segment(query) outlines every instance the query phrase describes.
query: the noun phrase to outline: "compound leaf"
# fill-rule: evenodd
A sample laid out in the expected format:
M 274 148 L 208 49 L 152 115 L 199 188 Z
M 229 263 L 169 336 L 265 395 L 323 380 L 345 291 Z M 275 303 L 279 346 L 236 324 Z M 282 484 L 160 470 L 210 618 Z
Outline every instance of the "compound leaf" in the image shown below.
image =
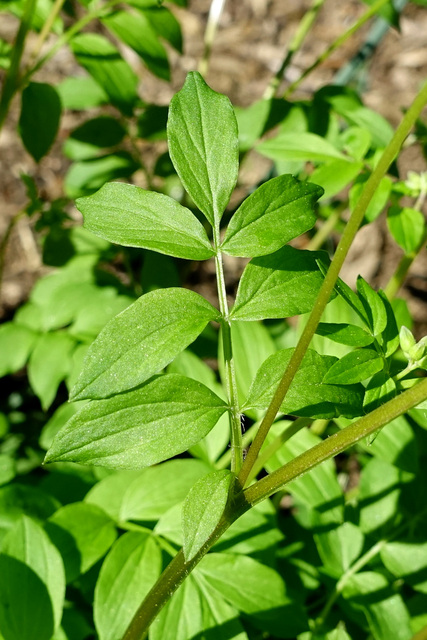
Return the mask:
M 212 225 L 218 223 L 228 203 L 237 180 L 238 170 L 238 144 L 237 123 L 231 103 L 227 97 L 213 91 L 205 82 L 198 72 L 190 72 L 182 89 L 174 97 L 171 102 L 167 129 L 170 155 L 176 170 L 185 188 L 196 204 Z
M 171 288 L 156 290 L 144 295 L 108 323 L 90 347 L 80 376 L 70 395 L 74 399 L 107 397 L 141 384 L 158 372 L 168 364 L 199 335 L 208 322 L 217 318 L 219 312 L 197 293 L 186 289 Z
M 84 226 L 95 234 L 112 242 L 123 245 L 149 249 L 177 257 L 195 260 L 209 259 L 214 253 L 203 226 L 190 211 L 168 196 L 139 188 L 135 186 L 121 183 L 108 183 L 91 196 L 78 199 L 76 205 L 84 217 Z

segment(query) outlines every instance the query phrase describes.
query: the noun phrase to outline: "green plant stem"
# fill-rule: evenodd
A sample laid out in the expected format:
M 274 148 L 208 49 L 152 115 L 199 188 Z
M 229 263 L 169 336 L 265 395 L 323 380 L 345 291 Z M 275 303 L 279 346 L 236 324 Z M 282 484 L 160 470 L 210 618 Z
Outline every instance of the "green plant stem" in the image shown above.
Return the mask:
M 45 22 L 36 42 L 33 50 L 31 54 L 30 59 L 29 66 L 31 67 L 37 59 L 40 53 L 44 43 L 49 35 L 55 21 L 64 4 L 65 0 L 55 0 L 46 22 Z
M 14 45 L 12 49 L 12 54 L 9 68 L 6 74 L 4 81 L 3 88 L 0 100 L 0 132 L 2 128 L 9 111 L 10 104 L 15 94 L 17 86 L 19 83 L 19 72 L 20 64 L 24 48 L 26 36 L 31 25 L 32 18 L 36 4 L 36 0 L 27 0 Z
M 346 208 L 346 203 L 343 203 L 342 205 L 336 208 L 318 230 L 312 238 L 308 244 L 306 248 L 313 251 L 320 249 L 323 244 L 327 239 L 330 235 L 339 221 L 341 216 L 342 211 Z
M 212 0 L 204 37 L 204 51 L 198 66 L 198 71 L 205 77 L 208 71 L 211 52 L 218 26 L 220 18 L 224 8 L 226 0 Z
M 258 421 L 249 427 L 242 435 L 242 443 L 243 451 L 251 444 L 256 434 L 257 429 L 259 428 L 260 422 Z M 215 464 L 216 469 L 225 469 L 229 467 L 231 462 L 231 448 L 228 448 Z
M 283 97 L 288 98 L 310 73 L 311 73 L 327 59 L 331 56 L 331 54 L 341 46 L 386 4 L 391 0 L 377 0 L 345 33 L 340 36 L 316 59 L 312 65 L 308 67 L 296 81 L 291 84 L 285 92 Z
M 290 360 L 288 366 L 268 408 L 253 443 L 243 464 L 239 477 L 240 484 L 244 486 L 264 441 L 306 352 L 336 283 L 341 268 L 365 214 L 366 209 L 374 194 L 382 178 L 397 155 L 403 143 L 427 101 L 427 82 L 426 82 L 407 111 L 376 166 L 366 183 L 360 197 L 346 226 L 307 323 Z
M 242 430 L 241 427 L 241 414 L 239 408 L 237 387 L 232 346 L 231 329 L 223 268 L 222 255 L 219 249 L 220 244 L 219 229 L 214 229 L 214 242 L 216 250 L 215 262 L 216 266 L 217 284 L 220 310 L 222 315 L 221 322 L 222 345 L 224 358 L 225 380 L 229 405 L 230 417 L 231 471 L 237 475 L 241 468 L 243 461 Z
M 290 43 L 285 56 L 279 69 L 270 82 L 263 95 L 263 99 L 268 100 L 272 99 L 275 95 L 283 78 L 285 72 L 292 60 L 295 54 L 301 47 L 305 39 L 313 25 L 319 12 L 325 1 L 326 0 L 312 0 L 312 5 L 305 13 L 299 24 L 296 32 Z
M 345 428 L 319 443 L 309 450 L 298 456 L 282 467 L 248 488 L 244 492 L 246 499 L 250 504 L 255 505 L 280 489 L 289 482 L 304 474 L 322 462 L 337 455 L 364 438 L 370 435 L 399 416 L 423 401 L 427 396 L 427 377 L 417 384 Z
M 400 415 L 423 401 L 427 396 L 427 377 L 413 387 L 347 427 L 297 457 L 275 472 L 245 490 L 232 496 L 217 527 L 208 540 L 193 559 L 186 562 L 181 549 L 172 560 L 140 606 L 122 640 L 143 640 L 147 637 L 149 626 L 173 594 L 213 545 L 231 525 L 235 521 L 252 506 L 260 502 L 293 480 L 384 426 Z
M 283 444 L 293 437 L 297 433 L 302 429 L 309 425 L 312 421 L 310 418 L 299 418 L 288 425 L 288 427 L 280 434 L 267 446 L 262 449 L 247 479 L 247 484 L 250 484 L 251 482 L 265 466 L 272 456 L 276 454 Z

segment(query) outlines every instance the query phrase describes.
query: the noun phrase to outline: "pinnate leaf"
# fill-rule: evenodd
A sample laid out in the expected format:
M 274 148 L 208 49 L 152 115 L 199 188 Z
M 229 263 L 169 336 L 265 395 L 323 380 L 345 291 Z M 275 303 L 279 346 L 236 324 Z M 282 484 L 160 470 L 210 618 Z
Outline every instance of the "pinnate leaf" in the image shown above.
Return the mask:
M 336 384 L 351 385 L 362 381 L 372 376 L 382 370 L 384 365 L 382 357 L 375 351 L 371 349 L 358 349 L 346 355 L 337 362 L 333 364 L 324 377 L 323 382 L 327 384 Z
M 184 537 L 183 549 L 186 560 L 191 560 L 197 553 L 208 539 L 210 535 L 218 524 L 223 513 L 228 499 L 229 491 L 233 476 L 228 470 L 220 470 L 203 477 L 198 481 L 190 491 L 183 505 L 182 521 Z
M 231 220 L 221 247 L 224 252 L 231 255 L 242 257 L 252 257 L 261 256 L 275 252 L 291 240 L 313 227 L 316 220 L 314 212 L 314 205 L 323 192 L 322 188 L 314 184 L 301 182 L 292 176 L 285 174 L 272 179 L 261 186 L 246 199 L 236 211 Z
M 78 199 L 76 205 L 84 217 L 84 226 L 95 234 L 112 242 L 127 246 L 140 247 L 181 258 L 196 260 L 209 259 L 214 253 L 203 226 L 190 211 L 171 198 L 162 194 L 142 189 L 132 185 L 117 183 L 108 183 L 92 196 Z
M 315 418 L 330 418 L 341 414 L 347 416 L 360 415 L 362 411 L 363 389 L 360 385 L 355 385 L 346 387 L 335 384 L 324 384 L 324 377 L 338 359 L 331 356 L 321 356 L 313 350 L 308 350 L 281 406 L 281 412 Z M 286 349 L 277 352 L 271 356 L 260 366 L 243 408 L 267 408 L 280 381 L 292 355 L 293 349 Z
M 217 318 L 219 312 L 197 293 L 186 289 L 171 288 L 153 291 L 141 297 L 107 324 L 89 349 L 82 372 L 70 395 L 74 399 L 107 397 L 136 386 L 157 373 L 168 364 L 199 335 L 208 322 Z
M 317 260 L 325 260 L 324 255 L 319 252 L 302 251 L 289 246 L 285 247 L 268 256 L 255 258 L 246 267 L 240 280 L 235 304 L 231 312 L 231 317 L 240 320 L 257 320 L 289 317 L 307 312 L 311 310 L 323 281 L 323 277 L 317 266 Z
M 57 460 L 99 465 L 114 468 L 136 469 L 155 464 L 185 451 L 205 436 L 210 431 L 227 408 L 222 400 L 202 384 L 178 374 L 166 374 L 155 378 L 135 390 L 106 399 L 88 403 L 71 419 L 57 435 L 46 457 L 46 462 Z
M 185 188 L 197 206 L 204 214 L 211 224 L 218 223 L 228 203 L 237 180 L 238 168 L 238 139 L 236 118 L 231 104 L 227 97 L 213 91 L 205 82 L 198 72 L 190 72 L 182 89 L 174 97 L 171 102 L 167 129 L 170 155 L 176 170 Z

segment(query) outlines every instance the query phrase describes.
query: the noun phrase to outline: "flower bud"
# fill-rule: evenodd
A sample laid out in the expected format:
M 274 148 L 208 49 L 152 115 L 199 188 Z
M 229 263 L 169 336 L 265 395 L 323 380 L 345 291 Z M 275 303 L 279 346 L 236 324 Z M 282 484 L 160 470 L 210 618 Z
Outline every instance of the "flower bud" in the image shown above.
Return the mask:
M 413 359 L 411 355 L 410 351 L 416 344 L 415 339 L 410 330 L 406 326 L 402 326 L 399 334 L 400 346 L 404 354 L 407 359 Z

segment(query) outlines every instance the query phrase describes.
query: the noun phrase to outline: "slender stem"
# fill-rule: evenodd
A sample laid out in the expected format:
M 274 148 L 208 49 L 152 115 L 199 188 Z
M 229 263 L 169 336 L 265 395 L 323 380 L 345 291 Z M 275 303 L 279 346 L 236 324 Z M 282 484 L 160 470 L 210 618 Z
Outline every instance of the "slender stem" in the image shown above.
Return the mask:
M 370 435 L 399 416 L 423 401 L 427 396 L 427 377 L 417 384 L 340 431 L 332 435 L 315 446 L 292 460 L 281 468 L 262 479 L 244 491 L 246 500 L 253 505 L 257 504 L 280 489 L 294 479 L 301 476 L 324 461 L 335 456 L 364 438 Z
M 318 13 L 326 0 L 312 0 L 312 5 L 305 13 L 299 24 L 296 32 L 290 43 L 285 56 L 279 69 L 270 82 L 264 93 L 263 98 L 266 100 L 272 99 L 275 95 L 283 78 L 285 72 L 292 60 L 294 55 L 301 47 L 306 37 L 314 23 Z
M 256 434 L 257 429 L 259 428 L 260 422 L 258 421 L 249 427 L 242 435 L 242 443 L 243 451 L 251 444 Z M 215 464 L 216 469 L 225 469 L 229 467 L 231 462 L 231 448 L 228 448 Z
M 206 76 L 209 67 L 209 63 L 212 47 L 214 41 L 220 18 L 224 8 L 226 0 L 212 0 L 204 37 L 204 52 L 198 66 L 198 70 L 202 76 Z
M 324 62 L 327 58 L 345 42 L 385 5 L 391 0 L 377 0 L 345 33 L 340 36 L 315 60 L 313 64 L 306 69 L 302 74 L 299 79 L 292 83 L 285 92 L 283 97 L 285 98 L 289 97 L 308 75 Z
M 343 205 L 336 208 L 318 230 L 312 238 L 308 244 L 306 248 L 313 251 L 318 250 L 323 244 L 332 232 L 338 222 L 339 222 L 342 210 L 347 207 L 345 202 Z
M 18 83 L 19 69 L 27 34 L 31 26 L 31 22 L 36 4 L 36 0 L 27 0 L 14 45 L 12 49 L 12 55 L 10 65 L 5 77 L 0 102 L 0 132 L 8 113 L 10 104 L 17 88 Z
M 369 414 L 320 443 L 291 461 L 283 467 L 245 490 L 232 496 L 217 527 L 203 547 L 193 559 L 186 562 L 181 549 L 172 560 L 140 606 L 122 640 L 144 640 L 147 636 L 149 626 L 169 599 L 213 545 L 236 520 L 251 507 L 265 499 L 288 483 L 364 438 L 421 402 L 427 397 L 427 378 Z
M 256 477 L 273 455 L 275 455 L 282 445 L 290 439 L 302 429 L 309 425 L 313 421 L 308 418 L 299 418 L 291 423 L 267 446 L 263 448 L 247 479 L 247 484 L 250 484 L 252 480 Z
M 222 345 L 224 358 L 225 380 L 230 409 L 231 460 L 231 471 L 237 475 L 240 471 L 243 461 L 242 431 L 241 426 L 241 415 L 239 407 L 237 387 L 233 355 L 232 346 L 231 329 L 223 268 L 222 255 L 219 248 L 220 244 L 219 229 L 214 229 L 214 243 L 216 251 L 215 262 L 216 266 L 217 284 L 220 310 L 222 315 L 221 322 Z
M 366 183 L 364 188 L 344 231 L 309 318 L 280 383 L 269 406 L 252 445 L 244 462 L 239 477 L 240 484 L 244 485 L 264 441 L 306 352 L 336 283 L 341 268 L 364 216 L 368 205 L 372 198 L 382 178 L 399 151 L 410 130 L 427 102 L 427 82 L 426 82 L 405 114 L 392 139 L 384 151 L 378 163 Z
M 61 10 L 65 0 L 55 0 L 46 22 L 45 22 L 36 42 L 30 58 L 29 64 L 30 68 L 34 63 L 38 57 L 40 53 L 44 43 L 49 35 L 55 21 L 58 15 Z

